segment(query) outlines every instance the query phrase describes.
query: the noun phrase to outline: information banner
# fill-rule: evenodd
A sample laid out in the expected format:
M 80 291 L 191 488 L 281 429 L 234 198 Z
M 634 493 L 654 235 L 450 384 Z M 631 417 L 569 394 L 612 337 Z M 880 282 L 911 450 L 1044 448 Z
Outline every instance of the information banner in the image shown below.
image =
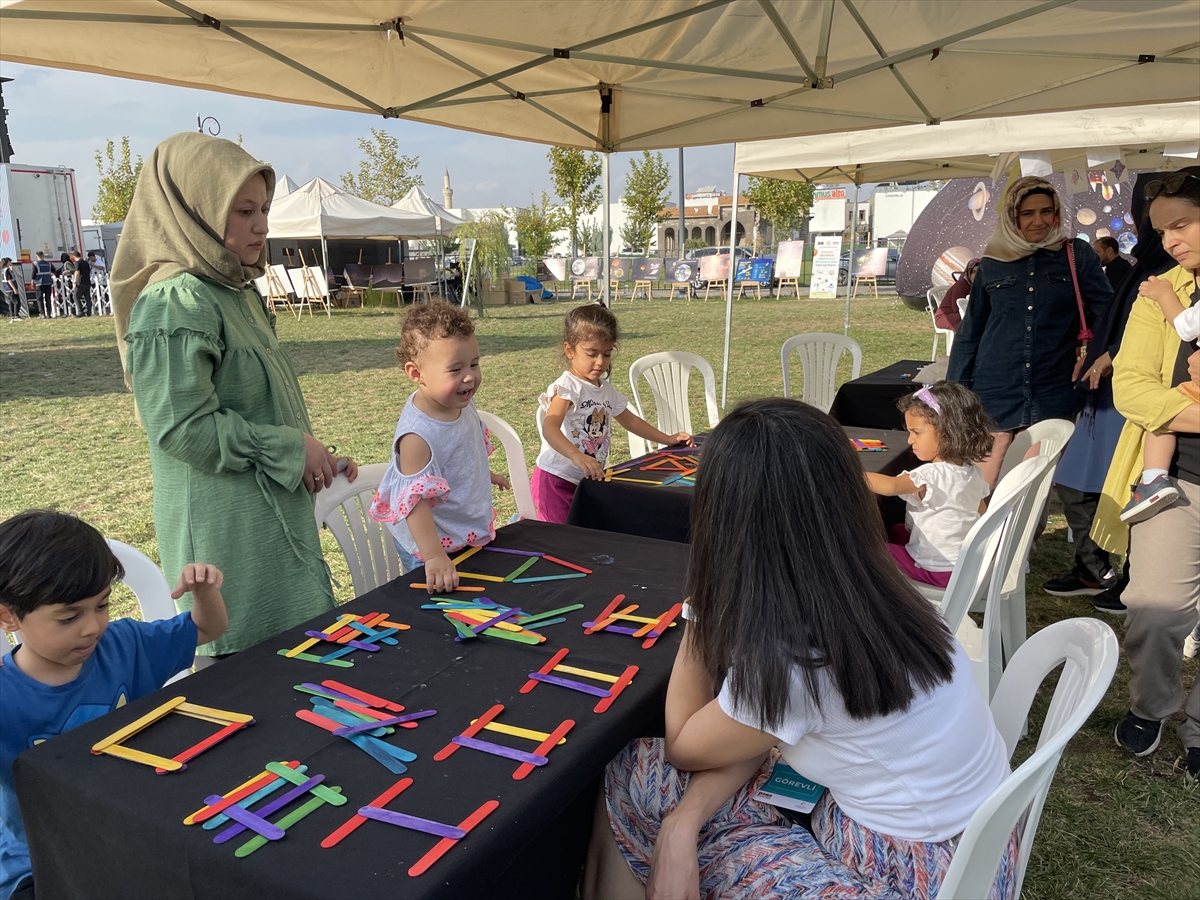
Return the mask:
M 769 258 L 740 259 L 736 265 L 735 282 L 756 283 L 762 285 L 770 285 L 772 280 L 772 266 L 773 260 Z
M 810 283 L 809 299 L 835 299 L 837 295 L 842 239 L 840 234 L 820 235 L 815 238 L 812 273 Z

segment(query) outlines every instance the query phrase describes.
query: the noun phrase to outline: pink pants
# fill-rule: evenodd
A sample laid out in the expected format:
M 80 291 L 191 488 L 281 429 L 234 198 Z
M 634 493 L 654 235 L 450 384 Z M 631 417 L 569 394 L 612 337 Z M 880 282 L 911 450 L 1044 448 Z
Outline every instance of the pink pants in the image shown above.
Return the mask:
M 935 572 L 924 569 L 917 565 L 909 553 L 906 546 L 911 537 L 909 529 L 904 524 L 892 525 L 889 531 L 889 541 L 887 548 L 906 577 L 919 582 L 944 588 L 948 585 L 952 572 Z
M 553 474 L 546 472 L 535 466 L 531 480 L 531 493 L 540 521 L 565 524 L 577 485 Z

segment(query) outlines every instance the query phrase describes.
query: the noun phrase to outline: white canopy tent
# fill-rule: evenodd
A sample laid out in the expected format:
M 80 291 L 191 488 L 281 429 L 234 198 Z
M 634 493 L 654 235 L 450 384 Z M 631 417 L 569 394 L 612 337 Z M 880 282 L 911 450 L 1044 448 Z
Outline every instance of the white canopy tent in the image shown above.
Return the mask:
M 284 197 L 298 189 L 296 184 L 287 174 L 277 179 L 272 201 L 273 204 L 277 202 Z
M 408 213 L 433 218 L 434 222 L 434 232 L 422 236 L 430 238 L 446 235 L 454 228 L 464 223 L 464 219 L 449 213 L 446 209 L 436 202 L 418 185 L 414 185 L 402 199 L 393 204 L 392 208 Z
M 439 124 L 472 131 L 606 152 L 654 149 L 1092 107 L 1100 99 L 1113 106 L 1194 99 L 1196 92 L 1200 23 L 1195 0 L 976 0 L 628 0 L 618 5 L 600 0 L 377 0 L 369 3 L 322 0 L 0 0 L 0 58 Z M 51 22 L 55 40 L 43 39 Z
M 268 219 L 269 235 L 272 239 L 307 238 L 360 238 L 401 240 L 422 237 L 434 233 L 433 217 L 407 212 L 373 203 L 346 193 L 318 176 L 272 205 Z

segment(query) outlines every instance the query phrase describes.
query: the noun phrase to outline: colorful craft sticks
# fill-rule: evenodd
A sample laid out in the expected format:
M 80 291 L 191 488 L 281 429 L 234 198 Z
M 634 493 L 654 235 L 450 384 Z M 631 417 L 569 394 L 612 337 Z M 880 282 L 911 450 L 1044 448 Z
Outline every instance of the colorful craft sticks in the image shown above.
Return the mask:
M 499 807 L 499 801 L 493 799 L 487 801 L 456 826 L 446 825 L 442 823 L 385 809 L 386 805 L 413 784 L 413 779 L 407 777 L 401 779 L 365 806 L 359 808 L 358 812 L 321 842 L 321 846 L 326 849 L 334 847 L 369 819 L 437 836 L 442 839 L 408 870 L 409 877 L 416 877 L 422 874 L 491 813 Z
M 457 635 L 455 640 L 459 642 L 470 640 L 482 635 L 529 644 L 545 643 L 546 637 L 538 632 L 528 629 L 530 625 L 546 626 L 566 622 L 563 614 L 583 608 L 583 604 L 574 604 L 534 615 L 525 613 L 519 608 L 511 608 L 495 603 L 485 596 L 472 600 L 440 598 L 420 608 L 442 610 L 444 618 L 454 626 Z
M 235 857 L 244 858 L 269 842 L 282 839 L 289 828 L 325 804 L 340 806 L 347 802 L 339 787 L 324 785 L 325 775 L 308 776 L 306 767 L 292 762 L 268 762 L 263 772 L 226 794 L 207 796 L 204 807 L 183 820 L 188 825 L 204 822 L 204 829 L 214 829 L 232 820 L 232 824 L 214 837 L 213 843 L 223 844 L 248 831 L 255 834 L 235 851 Z M 302 805 L 275 822 L 269 822 L 266 818 L 306 795 L 311 795 Z M 267 798 L 285 785 L 292 785 L 291 789 L 256 810 L 250 810 L 254 804 Z
M 639 608 L 635 603 L 617 611 L 617 607 L 625 600 L 625 594 L 618 594 L 593 621 L 583 623 L 584 633 L 590 635 L 600 631 L 607 631 L 645 639 L 642 644 L 643 649 L 649 649 L 666 630 L 674 625 L 674 621 L 682 610 L 682 603 L 678 603 L 656 618 L 639 617 L 631 614 Z M 615 624 L 621 620 L 642 623 L 640 628 L 632 628 Z
M 882 440 L 872 439 L 863 439 L 851 438 L 850 441 L 857 451 L 862 452 L 886 452 L 888 448 Z
M 252 716 L 188 704 L 183 696 L 174 698 L 100 741 L 90 749 L 93 754 L 107 754 L 154 767 L 157 774 L 184 770 L 188 761 L 255 721 Z M 123 742 L 171 713 L 176 713 L 223 726 L 219 731 L 170 759 L 123 746 Z
M 526 583 L 579 578 L 592 574 L 592 570 L 541 552 L 496 547 L 490 546 L 470 547 L 450 561 L 456 566 L 482 550 L 527 557 L 517 568 L 504 576 L 459 571 L 457 575 L 461 578 L 500 583 Z M 564 574 L 524 576 L 540 559 L 574 571 Z M 411 587 L 426 587 L 415 584 Z M 471 588 L 460 588 L 460 590 L 471 590 Z
M 379 739 L 394 731 L 394 726 L 416 727 L 418 720 L 436 715 L 435 709 L 403 714 L 404 706 L 332 680 L 327 680 L 319 684 L 307 683 L 295 686 L 296 690 L 312 695 L 313 710 L 302 709 L 296 712 L 296 717 L 329 731 L 333 735 L 344 738 L 361 749 L 394 774 L 402 774 L 407 771 L 406 763 L 417 759 L 416 754 Z
M 566 719 L 551 732 L 545 734 L 537 748 L 531 753 L 526 752 L 490 742 L 477 739 L 475 735 L 492 723 L 504 709 L 503 704 L 496 704 L 479 718 L 475 720 L 460 734 L 434 756 L 434 760 L 442 762 L 461 747 L 468 748 L 521 762 L 513 775 L 513 780 L 522 780 L 536 767 L 544 765 L 548 762 L 547 755 L 575 725 L 574 720 Z M 520 737 L 529 737 L 529 734 L 519 734 L 513 729 L 505 732 Z
M 529 673 L 529 680 L 519 691 L 524 694 L 529 694 L 540 681 L 600 697 L 600 701 L 594 708 L 595 713 L 604 713 L 632 680 L 639 667 L 635 665 L 628 666 L 619 677 L 561 664 L 569 652 L 568 648 L 562 648 L 544 665 L 536 672 Z M 585 677 L 610 684 L 610 688 L 600 688 L 593 685 L 553 675 L 552 671 Z
M 306 631 L 306 640 L 291 649 L 277 651 L 281 656 L 346 668 L 352 667 L 354 663 L 341 658 L 357 650 L 376 652 L 381 649 L 380 644 L 396 645 L 398 641 L 393 635 L 400 631 L 409 629 L 410 625 L 389 621 L 387 613 L 369 613 L 362 616 L 344 614 L 338 616 L 335 622 L 321 631 Z M 319 644 L 338 645 L 328 652 L 313 654 L 305 652 Z
M 684 456 L 685 453 L 696 453 L 696 448 L 682 448 L 684 449 L 663 450 L 605 470 L 605 482 L 618 481 L 663 486 L 674 484 L 694 485 L 693 477 L 699 469 L 696 459 Z M 671 473 L 665 480 L 634 477 L 630 475 L 617 475 L 618 472 L 628 472 L 635 470 L 642 473 L 651 472 Z

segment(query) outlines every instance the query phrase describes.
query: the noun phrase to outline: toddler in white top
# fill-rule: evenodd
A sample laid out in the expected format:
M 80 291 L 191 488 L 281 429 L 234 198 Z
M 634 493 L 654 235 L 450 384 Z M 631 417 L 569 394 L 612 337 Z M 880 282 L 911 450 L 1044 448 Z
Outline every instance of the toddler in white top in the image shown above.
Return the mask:
M 542 427 L 542 445 L 531 480 L 532 495 L 541 521 L 565 523 L 577 484 L 586 477 L 602 481 L 610 450 L 613 419 L 636 435 L 659 444 L 692 444 L 691 436 L 685 433 L 666 435 L 628 409 L 628 399 L 615 390 L 608 379 L 619 329 L 615 315 L 604 306 L 590 305 L 573 308 L 564 319 L 563 352 L 570 366 L 538 399 L 545 416 Z
M 1169 469 L 1176 450 L 1176 439 L 1173 432 L 1164 430 L 1157 432 L 1147 432 L 1145 436 L 1142 475 L 1119 518 L 1130 525 L 1145 520 L 1178 501 L 1179 493 L 1169 476 Z M 1200 337 L 1200 304 L 1194 303 L 1185 309 L 1170 280 L 1162 276 L 1152 276 L 1139 286 L 1139 294 L 1155 301 L 1159 306 L 1167 322 L 1172 324 L 1182 342 L 1193 343 Z M 1200 388 L 1190 381 L 1185 381 L 1176 388 L 1193 402 L 1200 402 Z
M 372 504 L 369 514 L 390 529 L 407 568 L 424 563 L 428 591 L 453 591 L 460 581 L 449 554 L 466 546 L 483 546 L 495 537 L 491 485 L 509 489 L 508 479 L 489 471 L 488 458 L 492 451 L 490 437 L 472 402 L 481 382 L 478 345 L 468 312 L 440 301 L 414 307 L 405 319 L 397 355 L 407 376 L 417 384 L 417 390 L 408 398 L 395 431 L 392 458 Z
M 906 577 L 942 588 L 947 586 L 964 539 L 983 511 L 989 488 L 981 470 L 973 464 L 985 458 L 993 447 L 992 424 L 975 393 L 956 383 L 941 380 L 901 399 L 898 406 L 905 416 L 909 444 L 923 465 L 897 476 L 867 473 L 870 490 L 883 496 L 903 496 L 908 505 L 905 525 L 892 527 L 888 548 Z

